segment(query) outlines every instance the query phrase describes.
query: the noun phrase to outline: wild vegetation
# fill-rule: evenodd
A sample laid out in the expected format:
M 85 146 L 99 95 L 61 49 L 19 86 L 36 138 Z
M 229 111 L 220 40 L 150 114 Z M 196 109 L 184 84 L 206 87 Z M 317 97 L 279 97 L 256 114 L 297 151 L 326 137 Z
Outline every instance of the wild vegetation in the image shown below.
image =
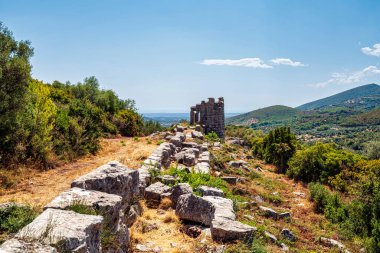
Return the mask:
M 360 238 L 362 244 L 368 252 L 380 252 L 380 235 L 379 231 L 380 217 L 379 199 L 380 183 L 380 162 L 377 151 L 379 150 L 377 141 L 369 142 L 367 150 L 368 157 L 363 156 L 342 148 L 335 144 L 318 142 L 314 144 L 305 144 L 296 140 L 288 128 L 283 127 L 272 130 L 265 136 L 253 136 L 251 141 L 245 141 L 250 145 L 255 156 L 275 165 L 279 173 L 286 173 L 289 177 L 302 182 L 309 183 L 310 197 L 315 203 L 315 212 L 324 214 L 332 224 L 337 224 L 340 236 L 349 240 Z M 256 131 L 246 127 L 228 127 L 227 134 L 237 133 L 240 138 L 245 133 L 252 133 Z
M 83 155 L 96 153 L 100 147 L 100 138 L 118 135 L 129 136 L 141 136 L 163 129 L 159 123 L 151 121 L 145 121 L 137 112 L 134 101 L 130 99 L 121 99 L 111 90 L 102 90 L 98 81 L 95 77 L 85 78 L 83 82 L 73 84 L 69 82 L 63 83 L 56 81 L 50 84 L 32 78 L 30 59 L 34 53 L 29 41 L 16 41 L 11 32 L 0 22 L 0 159 L 0 165 L 4 168 L 9 168 L 25 164 L 37 164 L 44 168 L 50 168 L 59 160 L 70 160 Z

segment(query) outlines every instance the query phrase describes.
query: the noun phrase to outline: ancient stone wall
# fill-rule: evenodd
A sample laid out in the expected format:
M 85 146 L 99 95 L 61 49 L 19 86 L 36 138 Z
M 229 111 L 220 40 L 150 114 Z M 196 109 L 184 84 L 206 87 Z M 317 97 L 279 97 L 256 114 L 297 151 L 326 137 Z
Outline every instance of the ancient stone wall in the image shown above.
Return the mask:
M 208 102 L 202 101 L 201 103 L 191 107 L 190 116 L 190 124 L 198 124 L 202 125 L 206 134 L 210 132 L 215 132 L 220 138 L 224 138 L 224 128 L 225 124 L 224 111 L 224 100 L 222 96 L 216 102 L 214 98 L 209 98 Z

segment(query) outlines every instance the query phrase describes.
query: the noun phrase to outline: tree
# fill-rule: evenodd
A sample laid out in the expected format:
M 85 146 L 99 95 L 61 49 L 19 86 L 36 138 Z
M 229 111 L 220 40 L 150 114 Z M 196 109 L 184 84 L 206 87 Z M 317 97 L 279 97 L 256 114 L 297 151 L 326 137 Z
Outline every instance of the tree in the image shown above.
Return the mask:
M 13 159 L 18 147 L 19 135 L 23 135 L 23 129 L 20 129 L 20 121 L 22 121 L 19 114 L 25 104 L 26 95 L 28 88 L 28 84 L 30 79 L 31 67 L 29 60 L 33 54 L 33 50 L 28 41 L 16 41 L 10 31 L 0 22 L 0 162 L 4 164 L 6 162 Z

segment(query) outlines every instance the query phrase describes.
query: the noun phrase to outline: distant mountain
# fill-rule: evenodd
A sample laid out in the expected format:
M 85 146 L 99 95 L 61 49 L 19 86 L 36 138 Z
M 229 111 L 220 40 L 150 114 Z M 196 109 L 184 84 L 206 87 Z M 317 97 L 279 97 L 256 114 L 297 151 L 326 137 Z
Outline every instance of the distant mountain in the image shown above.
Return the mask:
M 275 105 L 256 110 L 246 113 L 231 117 L 226 119 L 226 123 L 232 125 L 250 125 L 255 124 L 259 122 L 266 121 L 281 121 L 290 119 L 297 115 L 300 111 L 291 107 L 286 106 L 282 105 Z
M 380 86 L 376 84 L 369 84 L 351 89 L 328 97 L 311 102 L 305 104 L 295 108 L 306 111 L 313 110 L 328 109 L 332 107 L 345 107 L 359 109 L 371 109 L 377 107 L 380 103 Z

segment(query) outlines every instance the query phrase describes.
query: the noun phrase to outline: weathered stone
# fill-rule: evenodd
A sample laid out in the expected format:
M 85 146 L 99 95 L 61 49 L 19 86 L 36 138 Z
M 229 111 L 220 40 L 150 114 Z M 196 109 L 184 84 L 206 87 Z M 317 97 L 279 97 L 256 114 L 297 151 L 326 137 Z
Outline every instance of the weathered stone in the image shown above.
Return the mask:
M 160 182 L 155 182 L 157 183 L 152 184 L 145 189 L 145 198 L 147 202 L 147 205 L 153 207 L 157 206 L 161 201 L 162 196 L 161 195 L 166 192 L 171 188 L 165 185 Z
M 196 159 L 195 154 L 190 153 L 186 152 L 185 153 L 183 159 L 183 164 L 186 166 L 194 166 L 196 161 Z
M 230 184 L 235 185 L 236 185 L 239 180 L 237 177 L 228 176 L 224 176 L 220 178 Z
M 199 162 L 205 162 L 209 163 L 210 161 L 210 153 L 207 151 L 201 153 L 199 158 L 198 161 Z
M 176 153 L 173 158 L 174 158 L 175 161 L 179 163 L 182 163 L 185 155 L 185 152 L 183 151 Z
M 174 208 L 176 207 L 179 197 L 185 194 L 193 193 L 193 191 L 191 187 L 188 183 L 180 183 L 176 185 L 172 187 L 172 188 L 162 195 L 163 196 L 165 196 L 171 199 Z
M 177 131 L 175 132 L 184 132 L 185 129 L 187 129 L 183 126 L 179 125 L 177 125 L 175 130 Z
M 177 147 L 180 147 L 182 144 L 181 138 L 177 136 L 173 136 L 170 140 L 170 144 L 171 143 Z
M 194 172 L 196 173 L 200 173 L 209 174 L 210 172 L 210 167 L 209 163 L 203 162 L 199 162 L 201 163 L 197 163 L 194 167 Z
M 257 228 L 249 226 L 237 221 L 226 219 L 213 219 L 211 226 L 211 233 L 213 240 L 218 241 L 226 242 L 238 240 L 251 241 Z
M 220 142 L 214 142 L 213 145 L 213 147 L 220 147 L 221 146 Z
M 129 206 L 128 210 L 126 214 L 126 225 L 129 227 L 131 227 L 138 218 L 142 213 L 142 209 L 141 208 L 138 204 L 134 204 L 134 205 Z
M 221 190 L 217 188 L 205 186 L 200 186 L 198 189 L 202 196 L 215 196 L 224 197 L 224 192 Z
M 349 253 L 349 251 L 346 247 L 345 245 L 344 245 L 340 242 L 336 240 L 324 237 L 321 237 L 320 239 L 321 243 L 325 245 L 325 246 L 332 247 L 336 247 L 341 251 L 339 252 Z
M 281 213 L 277 216 L 281 219 L 284 219 L 291 218 L 291 214 L 288 212 L 284 212 L 282 213 Z
M 85 189 L 90 190 L 100 191 L 112 194 L 116 194 L 122 196 L 124 201 L 130 202 L 134 197 L 138 195 L 139 191 L 139 172 L 136 170 L 132 170 L 118 162 L 110 162 L 81 177 L 72 182 L 71 186 Z
M 270 240 L 274 243 L 276 243 L 278 239 L 276 238 L 277 237 L 267 231 L 265 231 L 264 234 L 264 236 Z
M 201 132 L 197 131 L 192 131 L 191 134 L 192 138 L 203 140 L 204 138 L 203 134 Z
M 278 219 L 278 213 L 272 209 L 268 207 L 260 206 L 259 205 L 259 209 L 263 212 L 265 216 L 271 217 L 275 219 Z
M 37 242 L 28 242 L 20 239 L 14 238 L 4 242 L 0 247 L 0 253 L 57 253 L 57 250 L 49 245 L 44 245 L 36 241 Z
M 47 209 L 32 222 L 23 228 L 16 234 L 16 238 L 22 238 L 26 240 L 38 240 L 43 243 L 48 244 L 59 244 L 63 252 L 95 252 L 93 253 L 101 252 L 100 239 L 100 231 L 102 224 L 103 218 L 99 216 L 79 214 L 72 211 L 53 209 Z
M 170 175 L 161 175 L 157 177 L 158 180 L 164 184 L 169 185 L 174 185 L 178 180 L 178 179 Z
M 208 151 L 208 144 L 207 143 L 203 143 L 200 147 L 200 151 L 201 153 L 207 151 Z
M 186 153 L 194 154 L 196 158 L 198 158 L 200 154 L 200 152 L 198 148 L 183 148 L 182 151 L 184 151 Z
M 45 209 L 49 208 L 60 209 L 64 210 L 69 208 L 70 206 L 78 204 L 84 205 L 90 207 L 99 212 L 102 216 L 106 217 L 109 222 L 108 226 L 113 229 L 115 229 L 119 226 L 119 222 L 122 222 L 123 217 L 120 217 L 120 213 L 126 212 L 125 211 L 122 206 L 122 197 L 118 195 L 101 192 L 97 191 L 87 190 L 75 187 L 63 192 L 47 205 L 43 208 Z
M 179 196 L 178 200 L 175 213 L 180 219 L 192 221 L 201 223 L 208 226 L 211 225 L 211 222 L 214 218 L 215 207 L 212 203 L 200 197 L 198 197 L 193 194 L 186 194 Z
M 230 167 L 237 168 L 241 167 L 248 164 L 246 163 L 248 162 L 246 162 L 242 160 L 237 160 L 239 161 L 231 161 L 228 163 Z
M 215 209 L 214 215 L 214 219 L 226 219 L 235 220 L 236 216 L 234 212 L 233 205 L 233 201 L 230 199 L 225 198 L 216 196 L 204 196 L 202 198 L 210 202 L 214 205 Z
M 139 195 L 144 197 L 145 189 L 149 184 L 151 180 L 151 176 L 148 167 L 143 165 L 142 167 L 138 169 L 139 175 Z
M 292 242 L 295 242 L 297 238 L 296 237 L 289 229 L 285 228 L 283 230 L 282 228 L 281 234 L 288 240 Z
M 197 131 L 201 132 L 201 126 L 200 125 L 196 125 L 195 127 L 195 131 Z
M 280 245 L 282 251 L 287 252 L 289 251 L 289 248 L 286 244 L 282 243 Z
M 199 149 L 199 145 L 195 142 L 183 142 L 182 145 L 183 148 L 194 148 Z
M 186 225 L 180 230 L 184 233 L 193 238 L 196 238 L 200 236 L 202 232 L 201 228 L 200 228 L 197 226 L 190 225 Z

